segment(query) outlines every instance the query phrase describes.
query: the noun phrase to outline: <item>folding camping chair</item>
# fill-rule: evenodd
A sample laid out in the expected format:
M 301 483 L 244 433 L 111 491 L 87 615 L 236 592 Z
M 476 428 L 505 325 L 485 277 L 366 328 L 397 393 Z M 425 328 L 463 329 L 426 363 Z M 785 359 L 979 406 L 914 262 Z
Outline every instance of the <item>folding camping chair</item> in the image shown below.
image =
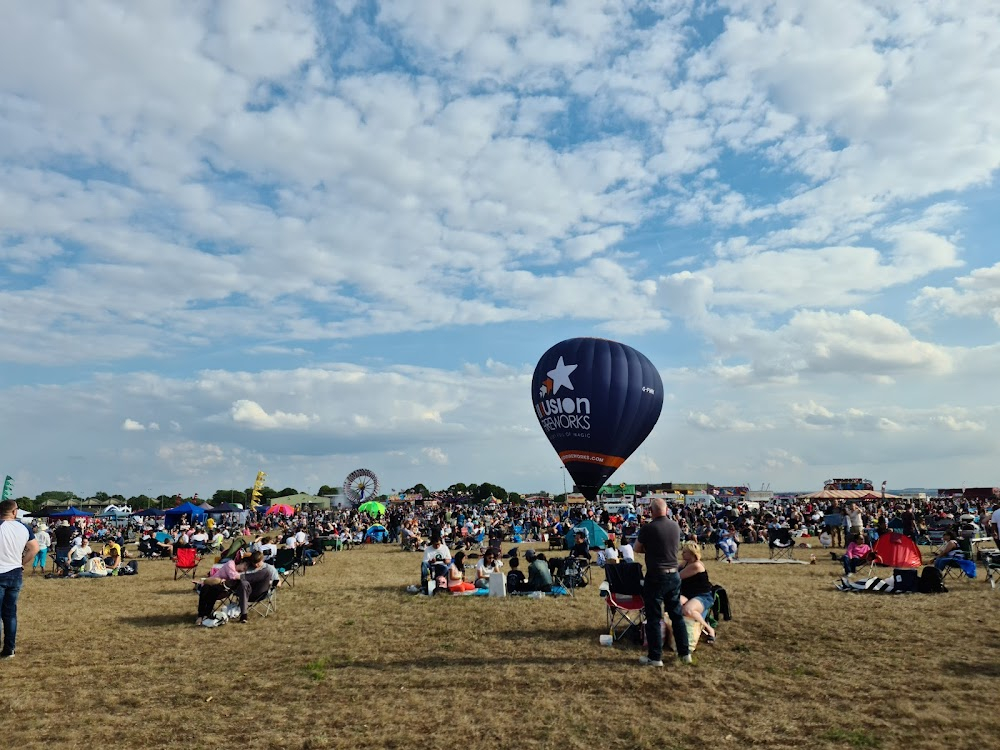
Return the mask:
M 325 552 L 326 548 L 323 539 L 315 538 L 310 541 L 306 551 L 302 554 L 306 557 L 311 558 L 313 564 L 317 564 L 323 561 L 325 557 Z
M 591 581 L 590 562 L 584 558 L 570 556 L 564 559 L 559 573 L 553 575 L 553 583 L 568 590 L 571 595 L 575 595 L 575 589 L 587 586 Z
M 247 613 L 253 612 L 263 618 L 276 611 L 276 601 L 278 581 L 272 581 L 270 571 L 265 567 L 245 574 L 243 581 L 248 587 L 247 594 Z
M 248 600 L 248 614 L 252 612 L 264 618 L 271 614 L 275 613 L 277 608 L 277 582 L 270 582 L 265 591 L 255 596 L 252 592 Z
M 191 578 L 193 580 L 197 568 L 199 563 L 199 558 L 197 550 L 193 547 L 183 547 L 175 549 L 175 565 L 174 580 L 177 580 L 178 576 Z
M 637 642 L 642 642 L 643 630 L 646 620 L 642 595 L 643 580 L 641 564 L 633 562 L 629 563 L 623 562 L 617 565 L 604 567 L 608 587 L 605 599 L 608 631 L 615 642 L 631 634 Z
M 948 557 L 938 561 L 936 565 L 942 573 L 942 581 L 953 575 L 956 579 L 967 578 L 975 578 L 976 564 L 974 559 L 972 545 L 969 539 L 959 537 L 956 541 L 960 547 Z
M 295 559 L 295 549 L 283 548 L 278 550 L 277 554 L 272 563 L 273 567 L 277 570 L 282 581 L 290 587 L 294 587 L 294 578 L 299 570 L 299 566 Z
M 242 553 L 247 549 L 247 545 L 245 541 L 242 537 L 238 537 L 232 541 L 226 551 L 222 555 L 219 562 L 225 562 L 230 559 L 237 561 L 239 560 Z
M 769 559 L 780 559 L 782 558 L 793 559 L 794 542 L 791 536 L 791 532 L 788 528 L 781 527 L 768 529 L 768 537 Z

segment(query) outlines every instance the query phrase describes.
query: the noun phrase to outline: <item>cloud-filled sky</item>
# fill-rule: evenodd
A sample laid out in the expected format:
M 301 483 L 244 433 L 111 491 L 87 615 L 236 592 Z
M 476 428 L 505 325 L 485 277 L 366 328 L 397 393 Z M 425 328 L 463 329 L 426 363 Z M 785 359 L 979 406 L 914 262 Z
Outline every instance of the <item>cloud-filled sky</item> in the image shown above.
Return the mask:
M 0 36 L 0 472 L 14 475 L 16 495 L 66 488 L 78 492 L 187 493 L 248 486 L 261 468 L 272 487 L 315 490 L 362 466 L 377 471 L 386 489 L 487 480 L 518 491 L 563 490 L 560 464 L 532 413 L 529 388 L 535 361 L 557 340 L 590 335 L 619 339 L 649 356 L 667 390 L 661 421 L 614 481 L 675 481 L 814 489 L 831 476 L 864 476 L 896 486 L 997 485 L 1000 275 L 996 173 L 1000 162 L 1000 7 L 992 0 L 649 0 L 492 0 L 145 3 L 51 1 L 8 6 Z

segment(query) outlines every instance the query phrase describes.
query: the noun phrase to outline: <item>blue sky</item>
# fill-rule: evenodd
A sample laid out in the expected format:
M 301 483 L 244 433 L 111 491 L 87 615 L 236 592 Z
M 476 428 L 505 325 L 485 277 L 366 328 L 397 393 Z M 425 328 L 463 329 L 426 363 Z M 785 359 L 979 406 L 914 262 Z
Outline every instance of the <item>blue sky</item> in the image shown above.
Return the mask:
M 261 468 L 272 486 L 317 489 L 364 465 L 380 474 L 386 488 L 488 480 L 518 491 L 561 490 L 562 472 L 530 409 L 529 376 L 539 356 L 556 341 L 584 334 L 618 338 L 656 363 L 667 391 L 661 422 L 615 478 L 813 489 L 829 476 L 865 476 L 897 486 L 995 485 L 998 411 L 992 385 L 1000 362 L 1000 258 L 995 239 L 1000 126 L 1000 13 L 992 1 L 811 3 L 806 0 L 483 2 L 261 2 L 201 4 L 20 3 L 0 31 L 0 472 L 15 476 L 17 491 L 200 492 L 248 486 Z

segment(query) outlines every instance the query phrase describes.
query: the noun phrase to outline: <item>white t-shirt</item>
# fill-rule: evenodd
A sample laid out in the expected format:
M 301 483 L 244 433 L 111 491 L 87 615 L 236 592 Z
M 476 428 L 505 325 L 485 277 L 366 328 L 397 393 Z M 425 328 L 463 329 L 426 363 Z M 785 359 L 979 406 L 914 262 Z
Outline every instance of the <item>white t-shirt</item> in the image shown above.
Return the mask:
M 634 562 L 634 551 L 632 545 L 628 543 L 620 545 L 618 552 L 619 551 L 622 561 L 627 562 Z
M 991 519 L 991 523 L 994 525 L 1000 526 L 1000 508 L 997 508 L 992 514 Z
M 77 561 L 86 559 L 94 552 L 88 543 L 86 546 L 79 546 L 71 549 L 68 556 L 71 561 Z
M 447 546 L 442 543 L 439 547 L 428 546 L 425 550 L 423 562 L 428 563 L 434 562 L 437 557 L 440 556 L 442 561 L 448 562 L 452 557 L 452 556 Z
M 298 531 L 295 535 L 295 540 L 297 545 L 304 545 L 307 541 L 307 535 L 302 531 Z
M 491 572 L 501 572 L 503 565 L 503 561 L 496 558 L 488 569 L 484 559 L 480 559 L 477 565 L 476 574 L 477 579 L 482 578 L 488 578 Z
M 23 568 L 22 561 L 22 555 L 25 547 L 30 540 L 34 538 L 33 532 L 24 524 L 15 520 L 6 520 L 0 523 L 0 574 Z
M 296 543 L 296 539 L 294 535 L 288 537 L 285 541 L 285 546 L 291 549 L 295 549 L 297 545 Z
M 618 550 L 612 547 L 606 548 L 603 553 L 605 561 L 618 560 L 619 558 L 619 554 Z

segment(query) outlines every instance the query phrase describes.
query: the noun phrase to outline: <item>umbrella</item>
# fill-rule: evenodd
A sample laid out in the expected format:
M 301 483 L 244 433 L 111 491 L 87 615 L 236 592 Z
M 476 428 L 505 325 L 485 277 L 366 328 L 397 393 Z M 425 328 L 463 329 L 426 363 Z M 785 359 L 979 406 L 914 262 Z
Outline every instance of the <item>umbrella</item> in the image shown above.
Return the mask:
M 286 504 L 277 504 L 269 507 L 265 513 L 265 515 L 282 514 L 286 516 L 290 516 L 294 515 L 295 511 L 292 507 Z
M 368 501 L 362 504 L 358 507 L 359 512 L 368 513 L 369 515 L 376 516 L 383 515 L 386 510 L 385 506 L 381 503 L 376 501 Z

